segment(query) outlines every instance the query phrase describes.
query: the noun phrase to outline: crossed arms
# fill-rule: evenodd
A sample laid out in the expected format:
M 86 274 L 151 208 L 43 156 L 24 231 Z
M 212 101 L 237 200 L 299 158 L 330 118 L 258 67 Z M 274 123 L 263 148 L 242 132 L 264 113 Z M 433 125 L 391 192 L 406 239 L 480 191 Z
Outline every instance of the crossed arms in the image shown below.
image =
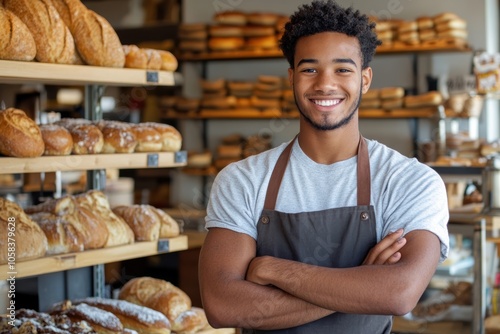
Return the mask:
M 413 231 L 401 238 L 402 230 L 387 236 L 372 249 L 361 266 L 343 269 L 321 267 L 268 256 L 256 257 L 256 241 L 248 235 L 221 228 L 211 228 L 208 233 L 201 252 L 199 266 L 201 295 L 205 311 L 212 327 L 233 327 L 263 329 L 277 329 L 293 327 L 316 320 L 337 311 L 351 313 L 399 315 L 405 314 L 413 309 L 425 289 L 437 266 L 440 254 L 440 241 L 433 233 L 422 230 Z

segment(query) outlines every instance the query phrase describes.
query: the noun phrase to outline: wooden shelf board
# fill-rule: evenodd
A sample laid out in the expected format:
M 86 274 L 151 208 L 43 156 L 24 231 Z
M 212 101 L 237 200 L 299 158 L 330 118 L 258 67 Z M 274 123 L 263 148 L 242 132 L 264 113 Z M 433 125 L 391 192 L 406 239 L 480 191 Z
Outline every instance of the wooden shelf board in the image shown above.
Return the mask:
M 389 110 L 379 109 L 359 109 L 359 118 L 377 118 L 384 119 L 393 118 L 397 119 L 402 118 L 430 118 L 436 116 L 438 112 L 436 107 L 431 107 L 427 108 L 420 108 L 398 109 Z
M 26 158 L 0 157 L 0 174 L 23 173 L 52 172 L 57 171 L 88 170 L 114 168 L 124 169 L 147 168 L 165 168 L 186 166 L 186 158 L 176 159 L 176 156 L 187 157 L 186 151 L 176 152 L 177 153 L 167 152 L 137 153 L 125 154 L 116 153 L 112 154 L 75 155 L 61 156 L 43 156 L 35 158 Z M 157 161 L 157 164 L 147 162 L 151 160 Z
M 283 118 L 283 113 L 278 109 L 263 109 L 263 110 L 252 108 L 245 109 L 231 109 L 227 110 L 211 109 L 201 109 L 199 112 L 199 118 L 229 118 L 234 119 L 243 118 L 241 119 L 253 118 L 257 119 L 262 118 Z
M 174 76 L 174 72 L 160 71 L 154 71 L 138 69 L 101 67 L 85 65 L 70 65 L 33 62 L 12 61 L 0 60 L 0 81 L 3 83 L 29 83 L 64 84 L 81 85 L 90 84 L 120 86 L 173 86 L 175 83 Z
M 392 331 L 398 333 L 415 333 L 438 334 L 442 333 L 467 334 L 471 333 L 471 327 L 469 322 L 453 321 L 431 322 L 422 322 L 410 321 L 405 319 L 401 317 L 394 317 Z
M 159 241 L 138 242 L 128 245 L 110 247 L 74 253 L 54 255 L 15 263 L 15 270 L 10 269 L 8 264 L 0 265 L 0 280 L 7 279 L 11 272 L 15 272 L 14 277 L 20 278 L 44 274 L 66 270 L 79 268 L 137 258 L 145 257 L 163 253 L 174 252 L 188 249 L 188 238 L 185 234 L 180 236 Z M 159 245 L 164 245 L 168 242 L 168 250 L 162 251 L 158 251 Z

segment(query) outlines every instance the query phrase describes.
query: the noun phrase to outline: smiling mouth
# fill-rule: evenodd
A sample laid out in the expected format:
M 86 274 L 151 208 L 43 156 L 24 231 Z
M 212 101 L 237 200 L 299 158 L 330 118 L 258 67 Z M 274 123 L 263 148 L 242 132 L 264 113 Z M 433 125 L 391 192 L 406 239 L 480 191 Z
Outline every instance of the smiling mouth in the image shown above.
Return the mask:
M 343 100 L 339 99 L 333 99 L 329 100 L 312 100 L 310 101 L 317 105 L 326 107 L 331 106 L 333 106 L 338 104 Z

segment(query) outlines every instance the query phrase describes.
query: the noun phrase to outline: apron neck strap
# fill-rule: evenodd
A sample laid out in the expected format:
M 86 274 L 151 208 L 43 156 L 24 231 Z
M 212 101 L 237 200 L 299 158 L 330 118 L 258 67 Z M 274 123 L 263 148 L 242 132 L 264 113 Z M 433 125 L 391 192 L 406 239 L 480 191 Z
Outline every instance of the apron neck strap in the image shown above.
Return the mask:
M 367 205 L 366 206 L 370 205 L 370 197 L 371 185 L 369 158 L 366 142 L 362 136 L 360 136 L 357 153 L 358 157 L 357 166 L 357 206 Z M 284 175 L 289 159 L 293 145 L 298 136 L 298 134 L 287 146 L 281 154 L 276 163 L 269 182 L 264 204 L 264 209 L 269 210 L 274 210 L 276 205 L 277 198 L 282 179 Z

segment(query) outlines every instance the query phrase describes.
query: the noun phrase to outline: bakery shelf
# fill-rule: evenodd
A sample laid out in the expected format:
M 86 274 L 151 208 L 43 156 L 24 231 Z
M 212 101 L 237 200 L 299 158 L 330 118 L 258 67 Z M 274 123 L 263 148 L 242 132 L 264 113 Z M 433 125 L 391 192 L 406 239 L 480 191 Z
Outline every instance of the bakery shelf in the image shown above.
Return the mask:
M 119 154 L 121 153 L 109 154 L 75 155 L 61 156 L 43 156 L 35 158 L 24 158 L 0 157 L 0 174 L 25 173 L 51 172 L 58 171 L 87 170 L 114 168 L 124 169 L 147 168 L 168 168 L 185 166 L 187 162 L 187 151 L 180 151 L 178 152 L 161 152 L 141 153 Z
M 188 249 L 188 237 L 182 234 L 176 237 L 166 239 L 162 239 L 158 241 L 136 242 L 132 244 L 84 251 L 82 252 L 54 255 L 15 263 L 15 268 L 11 268 L 9 264 L 0 265 L 0 280 L 4 280 L 12 275 L 19 278 L 51 273 L 61 271 L 91 266 L 150 256 L 163 253 L 175 252 Z
M 34 83 L 83 85 L 87 84 L 121 86 L 172 86 L 176 84 L 176 80 L 179 81 L 178 73 L 162 71 L 122 68 L 101 67 L 85 65 L 74 65 L 54 64 L 34 62 L 12 61 L 0 60 L 0 81 L 3 83 L 19 84 Z
M 398 119 L 403 118 L 430 118 L 438 116 L 438 111 L 437 107 L 429 107 L 427 108 L 415 108 L 386 110 L 382 109 L 359 109 L 359 118 L 369 118 L 374 119 L 381 118 L 379 119 L 396 118 Z
M 223 51 L 217 51 L 194 53 L 187 53 L 176 55 L 180 61 L 208 61 L 231 60 L 260 59 L 284 58 L 280 49 L 272 49 L 270 50 L 245 50 Z M 446 52 L 469 52 L 470 48 L 466 45 L 450 43 L 452 44 L 432 45 L 407 45 L 401 46 L 379 47 L 376 52 L 378 54 L 407 53 Z

